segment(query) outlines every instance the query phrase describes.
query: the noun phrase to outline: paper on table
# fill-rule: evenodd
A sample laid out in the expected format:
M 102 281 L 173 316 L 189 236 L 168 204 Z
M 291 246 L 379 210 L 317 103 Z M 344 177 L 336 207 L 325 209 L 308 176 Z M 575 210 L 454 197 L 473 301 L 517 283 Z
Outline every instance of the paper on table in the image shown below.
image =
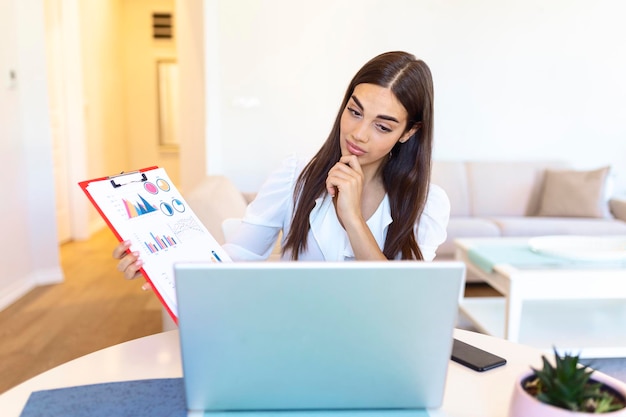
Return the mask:
M 131 250 L 140 252 L 140 257 L 144 262 L 143 271 L 162 302 L 176 322 L 178 317 L 173 265 L 177 262 L 230 262 L 230 258 L 188 205 L 163 168 L 156 167 L 118 177 L 113 182 L 109 177 L 81 182 L 80 185 L 119 240 L 131 240 Z
M 527 244 L 513 244 L 509 245 L 487 244 L 480 244 L 470 248 L 467 253 L 469 258 L 476 266 L 489 273 L 493 272 L 493 267 L 498 264 L 505 263 L 513 265 L 517 267 L 523 267 L 526 265 L 531 265 L 537 267 L 553 268 L 571 264 L 572 262 L 566 260 L 544 255 L 531 251 Z

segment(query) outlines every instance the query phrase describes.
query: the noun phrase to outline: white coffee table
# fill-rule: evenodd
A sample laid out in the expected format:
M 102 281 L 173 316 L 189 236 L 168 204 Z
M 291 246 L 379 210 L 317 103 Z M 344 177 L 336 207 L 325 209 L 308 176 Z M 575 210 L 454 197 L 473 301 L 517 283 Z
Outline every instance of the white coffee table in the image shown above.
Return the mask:
M 626 269 L 623 263 L 599 264 L 590 263 L 583 266 L 570 266 L 514 265 L 506 262 L 496 263 L 490 271 L 481 268 L 470 254 L 471 249 L 476 250 L 480 247 L 497 247 L 503 245 L 525 245 L 529 240 L 517 238 L 469 238 L 456 240 L 456 259 L 464 261 L 471 273 L 475 274 L 503 295 L 503 297 L 481 297 L 463 298 L 460 311 L 482 332 L 509 340 L 530 345 L 543 350 L 550 350 L 554 347 L 563 350 L 578 352 L 584 357 L 626 357 Z

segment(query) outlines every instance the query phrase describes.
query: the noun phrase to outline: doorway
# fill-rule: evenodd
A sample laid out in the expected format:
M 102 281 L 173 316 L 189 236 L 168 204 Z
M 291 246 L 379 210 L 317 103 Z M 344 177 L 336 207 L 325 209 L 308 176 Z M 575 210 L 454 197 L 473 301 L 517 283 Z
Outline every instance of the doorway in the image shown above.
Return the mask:
M 164 59 L 176 59 L 175 40 L 153 39 L 153 13 L 167 11 L 173 13 L 176 0 L 122 0 L 114 3 L 109 0 L 91 0 L 85 3 L 78 0 L 45 0 L 50 111 L 53 155 L 53 173 L 55 180 L 58 238 L 59 243 L 86 239 L 104 224 L 76 183 L 94 177 L 155 165 L 165 167 L 173 181 L 177 182 L 179 174 L 179 148 L 159 141 L 157 62 Z
M 69 164 L 67 127 L 65 123 L 67 111 L 64 105 L 66 89 L 65 80 L 63 33 L 64 29 L 62 16 L 63 8 L 62 0 L 45 0 L 45 28 L 47 47 L 46 51 L 47 61 L 50 118 L 52 143 L 53 171 L 56 199 L 56 215 L 58 242 L 63 243 L 70 241 L 73 237 L 70 204 L 69 181 Z

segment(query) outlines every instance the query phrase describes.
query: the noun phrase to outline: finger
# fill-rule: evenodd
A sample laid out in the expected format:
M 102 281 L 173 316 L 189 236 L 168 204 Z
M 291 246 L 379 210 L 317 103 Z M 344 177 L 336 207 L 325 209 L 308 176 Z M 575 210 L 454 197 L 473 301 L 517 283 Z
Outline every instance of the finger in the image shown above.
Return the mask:
M 142 286 L 141 289 L 145 291 L 152 290 L 153 287 L 152 286 L 150 282 L 146 281 Z
M 130 252 L 125 255 L 125 256 L 121 258 L 117 265 L 117 270 L 121 272 L 123 272 L 132 264 L 136 262 L 139 258 L 139 253 L 137 252 Z
M 143 261 L 139 258 L 137 261 L 128 266 L 128 267 L 124 272 L 124 274 L 125 278 L 129 280 L 137 278 L 141 276 L 142 276 L 141 269 L 143 265 Z
M 346 171 L 350 169 L 344 163 L 338 162 L 330 169 L 327 175 L 326 184 L 326 189 L 329 194 L 333 197 L 337 195 L 339 183 L 342 177 L 346 177 L 341 175 L 341 171 Z
M 354 179 L 363 179 L 363 174 L 362 169 L 360 164 L 355 156 L 344 156 L 331 170 L 330 174 L 334 174 L 338 175 L 342 178 L 347 179 L 351 178 Z M 343 176 L 339 174 L 341 172 Z
M 117 266 L 118 271 L 122 272 L 125 278 L 130 280 L 138 277 L 142 275 L 140 271 L 144 263 L 143 261 L 136 256 L 136 252 L 128 255 L 121 260 L 120 261 Z
M 133 264 L 129 268 L 124 271 L 124 275 L 125 279 L 130 280 L 137 279 L 135 278 L 143 277 L 143 275 L 141 272 L 141 267 L 142 266 Z
M 345 187 L 351 182 L 352 182 L 356 175 L 351 168 L 344 164 L 338 162 L 329 172 L 327 176 L 326 183 L 326 188 L 329 194 L 334 198 L 340 190 Z
M 345 155 L 340 158 L 340 162 L 348 166 L 356 171 L 360 173 L 361 171 L 361 167 L 357 156 L 353 155 Z
M 337 178 L 344 179 L 357 178 L 362 176 L 361 172 L 360 164 L 358 164 L 358 161 L 352 161 L 346 157 L 342 157 L 344 161 L 340 161 L 331 168 L 328 175 L 332 177 L 332 176 L 336 176 Z M 349 163 L 356 163 L 357 169 L 353 168 Z
M 362 182 L 362 176 L 351 168 L 346 165 L 340 164 L 344 167 L 338 167 L 330 171 L 327 181 L 331 183 L 340 191 L 350 188 L 359 187 Z
M 334 198 L 336 196 L 337 192 L 337 190 L 334 184 L 327 178 L 326 183 L 326 189 L 329 195 Z
M 122 242 L 115 247 L 112 254 L 113 258 L 118 259 L 119 259 L 123 258 L 126 254 L 131 245 L 131 242 L 127 240 Z

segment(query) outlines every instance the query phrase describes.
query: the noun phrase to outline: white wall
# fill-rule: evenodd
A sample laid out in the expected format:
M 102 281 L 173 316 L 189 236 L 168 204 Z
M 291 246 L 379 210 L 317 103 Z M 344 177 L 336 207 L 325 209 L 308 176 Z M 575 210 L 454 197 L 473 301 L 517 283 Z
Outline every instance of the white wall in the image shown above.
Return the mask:
M 47 86 L 45 66 L 44 23 L 43 2 L 35 0 L 14 0 L 0 2 L 0 38 L 3 42 L 0 52 L 0 175 L 3 185 L 3 198 L 0 220 L 0 229 L 3 237 L 0 241 L 0 261 L 2 265 L 0 276 L 0 310 L 6 306 L 35 285 L 62 281 L 63 277 L 60 267 L 54 210 L 54 184 L 52 176 L 52 157 L 47 94 Z M 13 70 L 16 76 L 16 84 L 9 83 L 9 74 Z
M 626 8 L 620 0 L 554 0 L 548 1 L 454 0 L 359 0 L 306 2 L 247 0 L 205 0 L 205 21 L 217 23 L 206 31 L 206 53 L 207 101 L 216 103 L 207 107 L 207 172 L 227 174 L 244 191 L 254 191 L 284 156 L 292 152 L 310 156 L 325 140 L 345 89 L 352 75 L 367 59 L 387 50 L 406 50 L 427 61 L 434 75 L 436 100 L 435 159 L 563 159 L 581 168 L 612 164 L 617 174 L 617 192 L 626 195 L 626 52 L 626 26 L 622 23 Z M 218 59 L 208 57 L 218 52 Z

